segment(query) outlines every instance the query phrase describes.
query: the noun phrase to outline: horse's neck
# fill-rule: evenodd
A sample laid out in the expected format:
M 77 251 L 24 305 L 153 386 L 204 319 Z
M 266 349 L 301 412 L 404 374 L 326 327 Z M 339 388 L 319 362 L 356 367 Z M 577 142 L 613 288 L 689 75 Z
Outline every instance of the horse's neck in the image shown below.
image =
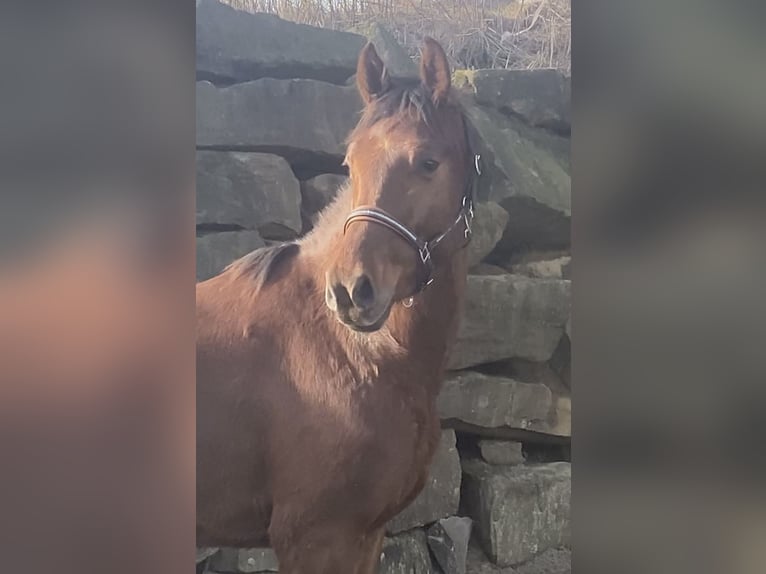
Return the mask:
M 463 302 L 466 277 L 466 264 L 465 251 L 460 251 L 438 267 L 434 277 L 434 282 L 421 293 L 414 297 L 412 307 L 408 308 L 396 303 L 392 313 L 391 326 L 394 336 L 400 338 L 403 344 L 414 353 L 416 357 L 428 357 L 432 360 L 443 361 L 455 337 L 458 324 L 458 318 Z
M 406 379 L 398 382 L 425 386 L 434 397 L 438 392 L 448 353 L 456 335 L 459 314 L 462 308 L 466 276 L 465 252 L 460 252 L 437 269 L 433 284 L 423 292 L 415 296 L 412 306 L 408 308 L 396 302 L 386 323 L 379 331 L 372 333 L 356 333 L 340 323 L 327 308 L 324 299 L 324 279 L 313 264 L 307 262 L 305 270 L 314 269 L 311 281 L 312 291 L 303 310 L 308 321 L 322 323 L 320 330 L 334 342 L 331 347 L 342 349 L 354 371 L 362 378 L 371 381 L 392 372 L 406 373 Z

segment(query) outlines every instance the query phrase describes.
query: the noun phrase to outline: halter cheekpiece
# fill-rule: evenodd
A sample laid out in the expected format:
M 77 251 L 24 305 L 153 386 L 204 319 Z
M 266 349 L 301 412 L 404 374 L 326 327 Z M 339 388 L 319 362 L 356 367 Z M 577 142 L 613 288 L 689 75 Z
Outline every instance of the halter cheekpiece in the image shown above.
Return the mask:
M 481 175 L 480 154 L 475 154 L 473 165 L 475 173 L 471 172 L 464 190 L 461 207 L 455 220 L 445 231 L 429 240 L 424 240 L 418 237 L 415 233 L 384 210 L 376 207 L 361 207 L 354 210 L 347 216 L 344 226 L 344 234 L 351 224 L 357 222 L 367 222 L 379 224 L 398 235 L 414 248 L 418 255 L 420 270 L 418 283 L 414 294 L 420 293 L 433 282 L 434 266 L 432 254 L 443 239 L 447 236 L 462 222 L 464 226 L 464 236 L 467 244 L 471 240 L 472 231 L 471 227 L 474 216 L 474 201 L 477 176 Z

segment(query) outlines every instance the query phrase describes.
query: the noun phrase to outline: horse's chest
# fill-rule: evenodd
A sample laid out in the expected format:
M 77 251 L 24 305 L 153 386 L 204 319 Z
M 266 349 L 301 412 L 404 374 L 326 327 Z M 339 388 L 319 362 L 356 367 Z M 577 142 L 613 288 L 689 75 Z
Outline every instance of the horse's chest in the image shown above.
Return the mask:
M 372 501 L 376 501 L 380 512 L 397 506 L 399 502 L 410 497 L 411 492 L 424 480 L 435 443 L 434 437 L 438 435 L 438 419 L 434 414 L 433 404 L 425 398 L 418 400 L 411 398 L 390 397 L 379 401 L 372 409 L 361 409 L 363 420 L 358 421 L 363 431 L 354 447 L 348 474 L 351 489 L 359 489 L 361 495 Z
M 293 463 L 282 476 L 290 478 L 310 467 L 310 483 L 306 487 L 317 504 L 345 514 L 350 508 L 362 519 L 377 522 L 389 519 L 401 509 L 426 479 L 429 463 L 439 435 L 439 424 L 434 397 L 426 390 L 432 387 L 423 375 L 423 370 L 410 367 L 406 372 L 394 372 L 393 368 L 363 371 L 364 363 L 328 363 L 326 355 L 323 361 L 318 359 L 312 364 L 334 367 L 318 377 L 302 378 L 299 384 L 301 398 L 292 412 L 301 414 L 292 417 L 281 430 L 294 438 L 292 444 L 304 452 L 299 462 L 291 458 L 281 460 Z M 316 380 L 328 382 L 319 385 Z

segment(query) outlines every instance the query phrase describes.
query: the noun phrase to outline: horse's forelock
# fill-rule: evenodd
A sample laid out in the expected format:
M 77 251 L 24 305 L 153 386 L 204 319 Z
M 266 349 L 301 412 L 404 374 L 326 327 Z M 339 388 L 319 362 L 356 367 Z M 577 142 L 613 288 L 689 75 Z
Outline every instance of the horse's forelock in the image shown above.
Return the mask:
M 401 81 L 392 86 L 387 92 L 374 100 L 366 107 L 358 124 L 348 137 L 347 143 L 351 143 L 363 131 L 369 129 L 382 120 L 401 114 L 413 114 L 416 120 L 421 121 L 427 125 L 432 126 L 435 107 L 426 89 L 418 82 Z

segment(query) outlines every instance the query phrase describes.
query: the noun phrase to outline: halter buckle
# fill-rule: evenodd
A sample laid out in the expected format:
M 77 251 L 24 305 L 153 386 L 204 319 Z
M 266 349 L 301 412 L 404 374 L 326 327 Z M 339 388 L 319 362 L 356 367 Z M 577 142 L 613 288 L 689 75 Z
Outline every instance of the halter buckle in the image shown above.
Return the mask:
M 472 230 L 471 225 L 474 218 L 474 211 L 473 202 L 468 196 L 464 196 L 462 203 L 462 217 L 465 227 L 464 234 L 464 238 L 467 239 L 472 235 Z
M 431 255 L 428 244 L 424 242 L 423 246 L 418 249 L 419 255 L 422 263 L 426 265 L 431 258 Z

